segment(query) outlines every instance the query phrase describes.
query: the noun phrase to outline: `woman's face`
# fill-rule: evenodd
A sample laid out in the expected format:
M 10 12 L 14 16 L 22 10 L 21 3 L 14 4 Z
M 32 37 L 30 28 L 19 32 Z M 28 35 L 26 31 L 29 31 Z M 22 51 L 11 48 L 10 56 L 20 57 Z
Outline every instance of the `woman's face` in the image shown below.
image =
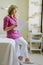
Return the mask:
M 17 12 L 17 8 L 16 7 L 13 11 L 13 16 L 15 16 Z

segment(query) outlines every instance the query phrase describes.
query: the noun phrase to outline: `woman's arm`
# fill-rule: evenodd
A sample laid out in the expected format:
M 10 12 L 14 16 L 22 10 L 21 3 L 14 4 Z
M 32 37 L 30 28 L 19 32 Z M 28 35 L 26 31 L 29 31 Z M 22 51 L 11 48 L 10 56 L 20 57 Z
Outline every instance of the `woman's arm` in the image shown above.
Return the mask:
M 4 31 L 8 31 L 16 27 L 17 27 L 17 23 L 15 23 L 10 26 L 8 26 L 10 20 L 9 17 L 5 17 L 4 20 L 3 27 Z
M 5 31 L 8 31 L 18 26 L 16 25 L 12 25 L 12 26 L 7 27 L 6 26 Z

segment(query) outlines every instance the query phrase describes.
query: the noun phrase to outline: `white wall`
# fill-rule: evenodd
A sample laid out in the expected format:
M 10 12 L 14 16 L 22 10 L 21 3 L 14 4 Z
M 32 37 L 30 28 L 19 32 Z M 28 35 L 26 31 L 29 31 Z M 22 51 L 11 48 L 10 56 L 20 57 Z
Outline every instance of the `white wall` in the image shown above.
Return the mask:
M 28 24 L 29 22 L 28 27 L 29 33 L 33 30 L 36 29 L 34 30 L 40 31 L 41 27 L 41 8 L 42 0 L 29 0 L 29 5 L 28 3 L 29 9 L 28 7 L 29 11 L 28 18 Z M 30 33 L 29 35 L 28 33 L 29 36 L 27 37 L 30 37 Z M 29 39 L 29 41 L 30 41 L 30 40 Z
M 25 20 L 27 23 L 28 13 L 28 0 L 0 0 L 0 8 L 2 7 L 6 7 L 12 4 L 16 4 L 18 7 L 18 13 L 20 14 L 17 14 L 19 19 L 19 21 Z M 0 9 L 0 36 L 2 34 L 6 35 L 5 34 L 4 30 L 3 32 L 3 26 L 2 28 L 3 24 L 3 19 L 4 17 L 7 13 L 7 11 L 3 10 Z M 21 33 L 26 40 L 27 40 L 27 24 L 22 31 L 21 32 Z

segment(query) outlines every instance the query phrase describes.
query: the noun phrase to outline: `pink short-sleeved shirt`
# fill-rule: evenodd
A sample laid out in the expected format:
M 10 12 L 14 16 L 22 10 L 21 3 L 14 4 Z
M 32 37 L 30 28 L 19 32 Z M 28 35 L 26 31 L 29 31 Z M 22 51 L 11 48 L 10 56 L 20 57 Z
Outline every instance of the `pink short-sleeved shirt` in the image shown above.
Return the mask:
M 18 25 L 17 20 L 17 18 L 16 17 L 12 18 L 11 16 L 7 16 L 4 18 L 4 22 L 3 29 L 6 29 L 4 28 L 9 27 L 13 25 Z M 18 30 L 12 29 L 8 31 L 7 32 L 7 38 L 17 39 L 17 38 L 21 37 L 21 36 Z

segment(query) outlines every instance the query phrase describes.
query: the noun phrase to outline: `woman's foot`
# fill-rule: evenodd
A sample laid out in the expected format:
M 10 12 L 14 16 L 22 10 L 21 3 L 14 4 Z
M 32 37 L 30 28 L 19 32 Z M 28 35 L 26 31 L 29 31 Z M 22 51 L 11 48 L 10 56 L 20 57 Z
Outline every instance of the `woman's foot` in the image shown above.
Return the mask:
M 26 58 L 25 61 L 27 63 L 31 60 L 28 58 Z
M 22 61 L 23 61 L 23 56 L 19 56 L 18 59 Z
M 20 56 L 18 57 L 20 65 L 23 65 L 23 56 Z

